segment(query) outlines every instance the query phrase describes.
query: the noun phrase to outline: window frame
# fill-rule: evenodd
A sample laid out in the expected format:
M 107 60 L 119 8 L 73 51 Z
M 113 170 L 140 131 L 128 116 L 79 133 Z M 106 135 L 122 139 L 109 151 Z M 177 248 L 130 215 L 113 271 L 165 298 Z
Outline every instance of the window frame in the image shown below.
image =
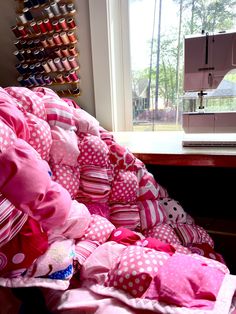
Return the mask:
M 110 131 L 130 131 L 133 129 L 132 120 L 132 89 L 131 72 L 130 49 L 129 26 L 129 1 L 125 0 L 89 0 L 90 31 L 91 35 L 92 61 L 94 85 L 95 107 L 95 116 L 103 127 Z

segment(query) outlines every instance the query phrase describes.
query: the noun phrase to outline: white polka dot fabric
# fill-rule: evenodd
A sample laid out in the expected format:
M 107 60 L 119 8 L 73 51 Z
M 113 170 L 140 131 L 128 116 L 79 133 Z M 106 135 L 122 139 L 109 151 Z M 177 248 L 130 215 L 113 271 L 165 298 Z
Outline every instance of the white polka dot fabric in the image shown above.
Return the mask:
M 174 231 L 172 227 L 165 223 L 160 224 L 162 225 L 156 225 L 152 228 L 148 230 L 145 231 L 144 234 L 146 237 L 150 237 L 158 239 L 166 243 L 175 244 L 181 244 L 180 240 Z
M 15 134 L 12 130 L 11 128 L 10 128 L 4 123 L 0 120 L 0 152 L 4 152 L 7 148 L 8 146 L 12 145 L 15 139 L 17 138 Z
M 89 240 L 96 241 L 100 244 L 101 244 L 105 243 L 110 236 L 111 232 L 115 229 L 115 226 L 105 218 L 98 215 L 91 215 L 91 221 L 90 225 L 86 231 L 84 235 L 81 239 L 82 240 Z
M 30 137 L 28 141 L 29 144 L 40 154 L 41 158 L 47 161 L 49 160 L 49 153 L 51 148 L 52 142 L 52 140 L 50 128 L 47 122 L 30 113 L 25 113 L 25 118 L 30 130 Z
M 162 252 L 158 252 L 151 249 L 147 249 L 142 247 L 136 246 L 129 246 L 124 250 L 119 262 L 115 266 L 108 274 L 108 278 L 105 285 L 110 286 L 123 290 L 128 293 L 134 297 L 141 297 L 145 293 L 154 277 L 169 258 L 169 254 Z

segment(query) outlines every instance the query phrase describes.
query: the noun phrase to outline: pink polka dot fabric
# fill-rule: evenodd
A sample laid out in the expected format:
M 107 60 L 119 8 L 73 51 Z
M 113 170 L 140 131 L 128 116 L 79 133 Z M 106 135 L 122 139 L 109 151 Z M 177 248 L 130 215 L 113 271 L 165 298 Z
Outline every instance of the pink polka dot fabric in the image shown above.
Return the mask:
M 49 153 L 51 148 L 52 142 L 52 140 L 50 128 L 47 122 L 30 113 L 25 113 L 25 118 L 29 128 L 30 132 L 30 137 L 28 141 L 29 144 L 40 154 L 41 158 L 48 161 L 49 159 Z
M 89 135 L 84 137 L 80 144 L 80 155 L 78 160 L 81 166 L 82 165 L 93 165 L 97 166 L 106 167 L 108 162 L 108 153 L 109 151 L 106 145 L 99 137 L 91 135 Z
M 173 244 L 178 243 L 176 244 L 181 244 L 180 240 L 176 234 L 175 233 L 172 227 L 165 223 L 162 223 L 162 224 L 154 226 L 154 227 L 148 230 L 145 230 L 144 234 L 146 237 L 150 237 L 158 239 L 164 242 Z
M 80 174 L 79 167 L 72 167 L 65 165 L 61 165 L 55 164 L 51 161 L 50 160 L 50 165 L 52 172 L 52 179 L 56 182 L 63 186 L 69 193 L 72 199 L 76 198 L 78 194 L 80 183 Z
M 8 92 L 9 96 L 10 95 L 17 101 L 17 105 L 19 109 L 24 108 L 24 110 L 36 116 L 41 119 L 46 120 L 46 113 L 43 101 L 42 100 L 36 93 L 32 91 L 27 88 L 21 87 L 8 87 L 4 89 Z
M 111 232 L 115 229 L 115 226 L 105 218 L 98 215 L 91 215 L 91 220 L 90 225 L 86 231 L 84 235 L 81 239 L 82 240 L 89 240 L 96 241 L 100 244 L 102 244 L 107 241 L 107 240 L 110 236 Z
M 120 260 L 115 266 L 108 274 L 108 278 L 104 285 L 115 287 L 122 290 L 128 293 L 134 297 L 142 297 L 150 285 L 153 279 L 160 269 L 165 263 L 168 260 L 169 256 L 167 253 L 157 252 L 151 249 L 147 249 L 142 247 L 136 246 L 128 246 L 123 252 L 121 256 Z
M 134 245 L 137 241 L 141 240 L 139 235 L 132 231 L 128 229 L 123 227 L 120 227 L 114 230 L 113 230 L 110 236 L 109 241 L 114 241 L 121 244 L 128 246 L 132 244 Z
M 0 152 L 4 152 L 7 148 L 8 146 L 12 145 L 15 139 L 17 138 L 15 134 L 10 127 L 9 127 L 4 123 L 0 120 Z
M 118 174 L 115 178 L 112 185 L 110 196 L 110 202 L 113 203 L 125 203 L 123 204 L 129 203 L 133 204 L 132 203 L 136 202 L 137 196 L 138 184 L 137 177 L 133 172 L 129 171 L 124 171 L 120 170 Z

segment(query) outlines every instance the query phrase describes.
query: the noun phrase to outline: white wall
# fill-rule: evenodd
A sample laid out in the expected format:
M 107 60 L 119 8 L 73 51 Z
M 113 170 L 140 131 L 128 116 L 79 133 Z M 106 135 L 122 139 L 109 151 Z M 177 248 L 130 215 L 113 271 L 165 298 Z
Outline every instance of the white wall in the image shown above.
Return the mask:
M 93 76 L 92 69 L 91 42 L 90 35 L 89 10 L 88 0 L 74 0 L 78 14 L 76 17 L 76 22 L 79 27 L 78 30 L 79 39 L 78 48 L 80 52 L 79 60 L 80 66 L 81 86 L 81 96 L 77 99 L 80 106 L 91 114 L 95 115 L 94 96 Z M 15 12 L 17 1 L 13 0 L 0 0 L 0 66 L 0 86 L 3 87 L 17 85 L 17 79 L 18 73 L 15 69 L 15 64 L 17 63 L 17 59 L 12 54 L 15 49 L 15 47 L 13 43 L 16 39 L 10 28 L 10 27 L 16 23 L 16 14 Z

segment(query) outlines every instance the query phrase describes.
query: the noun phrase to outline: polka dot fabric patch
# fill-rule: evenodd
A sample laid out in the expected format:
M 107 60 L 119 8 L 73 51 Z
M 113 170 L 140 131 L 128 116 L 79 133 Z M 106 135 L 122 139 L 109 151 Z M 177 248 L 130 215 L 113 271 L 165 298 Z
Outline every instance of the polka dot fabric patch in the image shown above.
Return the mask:
M 129 171 L 123 171 L 121 170 L 116 177 L 113 182 L 111 191 L 110 196 L 110 202 L 113 203 L 124 203 L 124 204 L 128 203 L 132 203 L 136 202 L 137 196 L 138 184 L 137 177 L 133 172 Z
M 105 243 L 110 236 L 112 232 L 115 228 L 115 226 L 105 218 L 98 215 L 91 215 L 91 220 L 90 225 L 86 231 L 84 235 L 81 239 L 82 240 L 86 240 L 86 239 L 99 242 L 99 244 L 101 244 Z
M 115 288 L 123 290 L 128 293 L 135 297 L 141 297 L 143 295 L 150 285 L 152 280 L 167 260 L 168 260 L 169 256 L 167 253 L 157 252 L 151 249 L 147 249 L 142 247 L 136 246 L 129 246 L 124 250 L 120 260 L 115 266 L 108 274 L 108 278 L 104 285 L 111 286 Z
M 29 113 L 26 113 L 26 120 L 30 130 L 30 139 L 29 137 L 28 143 L 40 154 L 41 158 L 48 161 L 49 159 L 49 154 L 52 143 L 52 140 L 50 128 L 47 122 Z
M 108 162 L 108 153 L 109 151 L 106 144 L 102 141 L 99 137 L 91 135 L 87 135 L 89 136 L 84 137 L 80 144 L 80 155 L 78 160 L 81 166 L 82 165 L 94 165 L 104 167 L 106 167 Z
M 52 172 L 52 179 L 61 185 L 68 191 L 71 196 L 72 199 L 75 199 L 77 195 L 79 190 L 80 180 L 80 174 L 79 167 L 72 167 L 65 165 L 58 165 L 51 162 L 50 161 L 50 165 Z
M 16 138 L 17 138 L 15 134 L 12 130 L 11 128 L 10 128 L 4 123 L 0 120 L 0 151 L 3 152 L 7 149 L 7 147 L 13 143 Z
M 153 229 L 147 230 L 143 233 L 146 237 L 150 237 L 155 238 L 167 243 L 174 244 L 181 244 L 180 240 L 176 234 L 175 233 L 172 227 L 165 223 L 160 224 L 162 225 L 157 225 L 152 228 Z

